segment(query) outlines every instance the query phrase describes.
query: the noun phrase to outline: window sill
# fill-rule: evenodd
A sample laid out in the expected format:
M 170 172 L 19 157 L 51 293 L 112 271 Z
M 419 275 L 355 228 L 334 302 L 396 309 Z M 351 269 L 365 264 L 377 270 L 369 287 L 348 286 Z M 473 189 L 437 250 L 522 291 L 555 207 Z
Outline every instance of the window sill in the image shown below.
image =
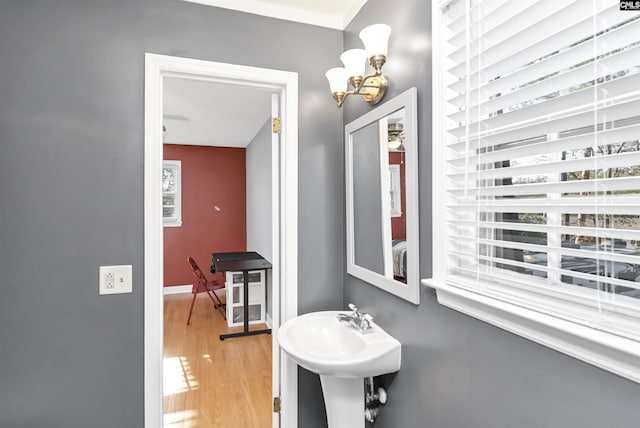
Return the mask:
M 438 303 L 528 339 L 636 382 L 640 383 L 640 342 L 628 339 L 524 308 L 520 306 L 484 296 L 434 279 L 423 279 L 421 284 L 436 289 Z
M 180 227 L 182 226 L 182 222 L 181 221 L 179 222 L 171 222 L 163 223 L 163 227 Z

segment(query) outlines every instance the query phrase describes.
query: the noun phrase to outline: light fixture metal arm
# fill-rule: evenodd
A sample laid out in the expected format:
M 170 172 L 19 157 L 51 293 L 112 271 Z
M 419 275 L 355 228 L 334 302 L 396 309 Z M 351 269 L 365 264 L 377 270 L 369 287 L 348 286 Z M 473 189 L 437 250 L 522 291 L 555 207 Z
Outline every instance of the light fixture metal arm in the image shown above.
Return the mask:
M 371 105 L 374 105 L 381 101 L 385 94 L 388 86 L 388 79 L 381 73 L 377 73 L 369 75 L 363 78 L 361 85 L 356 89 L 356 93 L 363 96 L 365 100 Z
M 377 104 L 383 97 L 386 91 L 388 84 L 387 78 L 381 73 L 376 72 L 376 73 L 368 75 L 364 77 L 356 77 L 350 79 L 350 84 L 355 89 L 345 92 L 334 93 L 333 97 L 336 101 L 339 108 L 343 106 L 344 100 L 351 94 L 360 95 L 371 105 Z

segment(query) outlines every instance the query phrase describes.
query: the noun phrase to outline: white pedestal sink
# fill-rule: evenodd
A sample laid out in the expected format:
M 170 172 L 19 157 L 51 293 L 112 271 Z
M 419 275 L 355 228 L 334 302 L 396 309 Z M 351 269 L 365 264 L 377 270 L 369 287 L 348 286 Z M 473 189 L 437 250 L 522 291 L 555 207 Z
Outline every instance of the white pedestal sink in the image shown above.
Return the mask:
M 285 322 L 278 331 L 278 340 L 282 349 L 301 366 L 320 375 L 325 403 L 329 428 L 364 428 L 364 378 L 394 372 L 400 370 L 401 354 L 401 343 L 371 321 L 372 328 L 362 332 L 357 330 L 347 323 L 339 321 L 337 315 L 346 312 L 336 311 L 325 311 L 305 314 Z

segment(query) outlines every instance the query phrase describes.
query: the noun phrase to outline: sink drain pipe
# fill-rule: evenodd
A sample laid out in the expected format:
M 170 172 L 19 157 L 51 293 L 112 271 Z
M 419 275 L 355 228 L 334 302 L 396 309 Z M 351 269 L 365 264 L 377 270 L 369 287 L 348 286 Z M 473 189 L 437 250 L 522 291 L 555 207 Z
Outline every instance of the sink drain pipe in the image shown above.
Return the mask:
M 385 389 L 381 387 L 375 388 L 373 377 L 367 377 L 365 380 L 365 384 L 367 391 L 365 395 L 365 419 L 369 422 L 374 423 L 379 413 L 381 406 L 385 405 L 387 401 L 387 393 Z

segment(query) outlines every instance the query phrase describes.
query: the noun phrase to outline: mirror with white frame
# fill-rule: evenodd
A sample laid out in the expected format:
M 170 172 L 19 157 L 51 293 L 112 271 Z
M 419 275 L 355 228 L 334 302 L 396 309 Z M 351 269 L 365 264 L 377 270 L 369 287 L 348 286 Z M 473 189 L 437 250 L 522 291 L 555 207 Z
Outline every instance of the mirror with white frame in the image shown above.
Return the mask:
M 411 88 L 345 126 L 346 164 L 347 250 L 347 273 L 415 304 L 419 304 L 418 223 L 417 122 L 417 88 Z

